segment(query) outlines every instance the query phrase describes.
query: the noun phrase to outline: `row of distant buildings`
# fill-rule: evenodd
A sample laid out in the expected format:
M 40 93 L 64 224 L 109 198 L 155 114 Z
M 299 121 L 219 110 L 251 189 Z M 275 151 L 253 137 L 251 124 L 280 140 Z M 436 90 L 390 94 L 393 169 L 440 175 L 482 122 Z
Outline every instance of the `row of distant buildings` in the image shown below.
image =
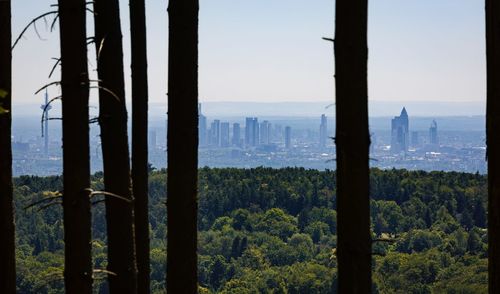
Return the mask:
M 232 147 L 249 148 L 268 145 L 281 144 L 288 149 L 292 147 L 292 130 L 291 126 L 282 126 L 278 124 L 274 125 L 267 120 L 260 122 L 257 117 L 246 117 L 244 127 L 239 123 L 224 122 L 216 118 L 208 125 L 207 117 L 201 112 L 201 103 L 198 110 L 199 116 L 199 143 L 200 147 Z M 327 140 L 327 116 L 321 115 L 319 146 L 325 148 Z
M 393 118 L 391 122 L 391 145 L 390 150 L 395 153 L 408 152 L 410 146 L 416 146 L 420 145 L 419 132 L 415 131 L 410 132 L 409 125 L 409 119 L 408 114 L 404 106 L 400 115 Z M 438 136 L 438 128 L 437 123 L 434 119 L 431 124 L 429 129 L 428 140 L 428 144 L 432 147 L 438 147 L 439 143 Z

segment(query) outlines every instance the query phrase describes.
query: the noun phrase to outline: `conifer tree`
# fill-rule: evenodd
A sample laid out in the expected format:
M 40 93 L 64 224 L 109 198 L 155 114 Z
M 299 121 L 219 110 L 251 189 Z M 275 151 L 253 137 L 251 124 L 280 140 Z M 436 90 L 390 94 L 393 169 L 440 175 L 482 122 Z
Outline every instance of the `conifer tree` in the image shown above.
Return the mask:
M 89 82 L 87 61 L 86 16 L 86 4 L 84 0 L 58 0 L 60 32 L 61 60 L 61 74 L 63 130 L 62 138 L 63 142 L 63 184 L 64 188 L 63 197 L 65 256 L 65 268 L 64 272 L 66 293 L 92 293 L 92 273 L 91 238 L 90 186 L 89 115 Z
M 500 156 L 499 152 L 500 148 L 500 2 L 495 0 L 486 0 L 486 44 L 487 66 L 487 104 L 486 123 L 487 143 L 488 177 L 488 260 L 489 284 L 489 293 L 498 293 L 500 290 Z
M 13 205 L 12 164 L 11 131 L 12 115 L 11 111 L 12 71 L 11 38 L 11 0 L 1 0 L 0 3 L 0 241 L 0 288 L 2 292 L 10 294 L 15 293 L 16 289 L 15 260 L 15 231 Z
M 168 168 L 167 191 L 167 213 L 168 217 L 167 236 L 167 293 L 197 293 L 197 177 L 198 133 L 198 20 L 199 0 L 170 0 L 168 8 L 169 20 L 168 98 Z
M 97 67 L 99 82 L 99 120 L 101 132 L 101 143 L 103 155 L 104 184 L 106 192 L 112 193 L 129 201 L 114 197 L 107 197 L 105 202 L 106 206 L 106 212 L 108 251 L 108 269 L 112 274 L 108 275 L 110 293 L 137 293 L 137 269 L 136 264 L 132 189 L 131 184 L 127 124 L 127 115 L 125 99 L 122 38 L 118 0 L 94 0 L 95 37 L 97 58 Z
M 335 40 L 334 44 L 335 54 L 336 100 L 336 127 L 337 199 L 338 239 L 337 246 L 338 268 L 338 287 L 339 293 L 371 293 L 371 247 L 370 224 L 369 177 L 369 150 L 370 140 L 368 120 L 367 60 L 368 56 L 367 41 L 367 0 L 336 0 Z
M 132 73 L 132 171 L 133 193 L 135 201 L 134 205 L 135 227 L 135 238 L 137 259 L 138 279 L 138 293 L 143 293 L 145 294 L 150 292 L 150 252 L 148 206 L 148 142 L 147 138 L 148 130 L 148 94 L 147 71 L 146 27 L 145 6 L 144 0 L 130 0 L 130 17 Z

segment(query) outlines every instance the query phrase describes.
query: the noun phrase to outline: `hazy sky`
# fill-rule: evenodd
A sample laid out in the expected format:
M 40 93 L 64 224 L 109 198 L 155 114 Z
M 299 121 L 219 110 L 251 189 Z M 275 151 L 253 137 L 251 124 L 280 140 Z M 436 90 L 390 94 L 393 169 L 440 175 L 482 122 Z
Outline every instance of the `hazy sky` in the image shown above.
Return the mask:
M 334 100 L 333 56 L 331 43 L 321 40 L 323 36 L 332 37 L 334 33 L 334 1 L 320 0 L 200 0 L 200 33 L 199 88 L 201 101 L 317 101 Z M 485 102 L 485 88 L 484 1 L 474 0 L 371 0 L 369 12 L 369 94 L 372 100 L 425 101 L 432 100 Z M 37 27 L 44 40 L 40 40 L 32 29 L 13 51 L 14 63 L 14 96 L 18 104 L 38 103 L 43 97 L 34 97 L 33 93 L 50 79 L 46 78 L 53 64 L 51 57 L 58 57 L 58 31 L 48 33 L 42 20 Z M 147 1 L 150 101 L 157 103 L 166 101 L 167 29 L 167 0 Z M 15 0 L 13 4 L 14 38 L 18 35 L 24 25 L 38 15 L 49 10 L 56 1 L 36 0 Z M 126 76 L 129 77 L 128 1 L 121 1 L 124 40 Z M 89 14 L 89 36 L 93 33 Z M 93 71 L 96 63 L 91 61 L 90 67 Z M 53 89 L 51 93 L 56 95 L 59 90 Z M 58 73 L 51 79 L 58 80 Z

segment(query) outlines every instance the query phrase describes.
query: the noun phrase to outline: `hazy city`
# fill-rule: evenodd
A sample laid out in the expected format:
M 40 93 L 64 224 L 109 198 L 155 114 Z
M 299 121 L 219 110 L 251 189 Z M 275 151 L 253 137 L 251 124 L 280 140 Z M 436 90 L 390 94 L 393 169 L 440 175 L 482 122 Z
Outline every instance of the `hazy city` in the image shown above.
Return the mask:
M 333 107 L 323 107 L 323 114 L 314 117 L 305 109 L 306 116 L 284 116 L 281 110 L 276 110 L 277 115 L 273 116 L 266 112 L 260 116 L 241 115 L 245 109 L 233 110 L 227 107 L 217 115 L 206 116 L 202 104 L 199 106 L 199 167 L 236 167 L 247 168 L 260 166 L 271 167 L 295 166 L 322 170 L 327 169 L 335 169 L 335 148 L 334 139 L 335 127 Z M 421 108 L 417 110 L 419 116 L 412 116 L 412 108 L 406 108 L 403 115 L 400 110 L 394 112 L 393 116 L 377 116 L 371 118 L 371 166 L 386 169 L 396 168 L 413 170 L 444 171 L 486 172 L 484 121 L 484 116 L 423 116 Z M 15 175 L 46 175 L 61 174 L 62 170 L 60 135 L 61 136 L 60 122 L 56 120 L 45 121 L 43 125 L 43 136 L 40 121 L 42 109 L 40 115 L 25 117 L 14 125 L 16 132 L 12 140 L 14 156 L 13 168 Z M 153 168 L 160 169 L 166 167 L 166 132 L 167 122 L 165 112 L 152 108 L 149 131 L 149 160 Z M 93 173 L 102 170 L 99 130 L 97 124 L 92 124 L 91 129 L 91 164 Z M 54 116 L 51 112 L 58 112 L 50 109 L 48 117 Z

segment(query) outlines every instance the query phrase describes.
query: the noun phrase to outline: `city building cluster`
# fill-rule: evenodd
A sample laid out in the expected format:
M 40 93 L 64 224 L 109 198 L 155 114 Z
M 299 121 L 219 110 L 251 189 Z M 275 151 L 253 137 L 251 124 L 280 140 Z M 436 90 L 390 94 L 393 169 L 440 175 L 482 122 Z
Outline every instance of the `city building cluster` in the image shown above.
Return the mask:
M 244 168 L 260 166 L 278 167 L 295 166 L 318 169 L 335 169 L 334 120 L 330 126 L 327 116 L 301 118 L 295 117 L 216 117 L 208 119 L 203 113 L 200 104 L 199 109 L 199 165 L 213 167 L 237 167 Z M 470 124 L 469 118 L 435 118 L 409 117 L 407 109 L 403 108 L 399 116 L 392 118 L 374 118 L 371 122 L 371 135 L 370 162 L 373 167 L 455 171 L 476 172 L 486 173 L 484 130 L 467 128 Z M 52 121 L 49 128 L 48 120 L 43 122 L 43 133 L 40 132 L 40 118 L 33 117 L 31 124 L 24 122 L 25 128 L 17 130 L 12 142 L 14 151 L 13 170 L 15 175 L 31 174 L 40 175 L 60 174 L 62 169 L 60 137 L 62 133 L 57 121 Z M 153 167 L 160 168 L 167 166 L 166 152 L 168 123 L 164 117 L 159 117 L 151 122 L 148 135 L 149 159 Z M 102 169 L 102 160 L 98 127 L 91 127 L 91 165 L 93 173 Z M 46 100 L 42 107 L 45 112 L 45 118 L 49 117 L 49 108 Z M 446 127 L 438 130 L 438 122 Z
M 245 123 L 243 126 L 238 122 L 229 123 L 216 118 L 209 123 L 206 116 L 202 112 L 201 103 L 198 108 L 199 114 L 199 145 L 202 149 L 211 147 L 216 148 L 234 147 L 248 149 L 258 147 L 276 150 L 276 148 L 281 147 L 288 149 L 292 149 L 292 127 L 279 124 L 273 124 L 268 120 L 259 121 L 258 117 L 245 117 Z M 321 117 L 319 146 L 326 147 L 327 133 L 327 119 L 324 113 Z
M 391 121 L 391 143 L 390 148 L 391 152 L 396 153 L 406 153 L 412 148 L 417 148 L 422 146 L 424 142 L 420 141 L 420 134 L 418 131 L 414 131 L 410 132 L 409 123 L 409 119 L 407 111 L 404 106 L 400 115 L 395 117 Z M 429 130 L 428 139 L 425 143 L 426 149 L 430 150 L 432 149 L 437 150 L 439 149 L 438 130 L 437 122 L 433 120 L 430 126 Z M 411 142 L 410 139 L 410 133 L 411 135 Z

